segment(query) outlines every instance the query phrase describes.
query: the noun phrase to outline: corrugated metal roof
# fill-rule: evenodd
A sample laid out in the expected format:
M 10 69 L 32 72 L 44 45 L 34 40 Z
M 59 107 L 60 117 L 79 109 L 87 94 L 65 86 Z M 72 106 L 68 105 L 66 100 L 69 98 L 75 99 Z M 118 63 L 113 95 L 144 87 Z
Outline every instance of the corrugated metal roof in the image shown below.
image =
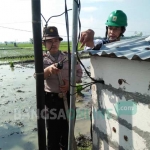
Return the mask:
M 88 52 L 92 55 L 106 56 L 111 57 L 111 56 L 121 58 L 126 58 L 130 60 L 133 59 L 137 59 L 146 60 L 150 58 L 150 37 L 138 37 L 140 38 L 129 39 L 120 41 L 107 44 L 103 45 L 100 50 L 90 50 L 86 51 Z M 83 53 L 85 52 L 84 50 Z

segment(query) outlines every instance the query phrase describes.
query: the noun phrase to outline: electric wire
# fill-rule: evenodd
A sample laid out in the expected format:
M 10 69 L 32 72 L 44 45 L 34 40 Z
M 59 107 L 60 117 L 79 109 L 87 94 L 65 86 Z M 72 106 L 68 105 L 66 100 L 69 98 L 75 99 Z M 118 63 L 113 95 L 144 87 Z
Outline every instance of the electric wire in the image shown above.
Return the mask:
M 13 28 L 8 27 L 0 26 L 0 28 L 3 28 L 15 30 L 27 32 L 33 32 L 31 31 L 25 30 Z
M 4 26 L 0 26 L 0 28 L 4 28 L 8 29 L 21 31 L 28 32 L 32 32 L 32 31 L 20 29 L 8 27 Z M 65 25 L 64 23 L 56 22 L 51 22 L 53 23 Z M 103 30 L 105 29 L 99 28 L 92 28 L 95 29 L 99 30 Z M 142 32 L 146 32 L 147 34 L 145 35 L 149 35 L 150 33 L 150 32 L 142 31 Z M 82 26 L 82 28 L 86 28 L 86 29 L 91 27 L 88 27 Z M 14 23 L 2 23 L 5 24 L 16 24 Z M 128 32 L 134 32 L 136 31 L 125 31 Z M 64 36 L 62 35 L 60 36 L 66 37 L 68 36 Z M 22 23 L 20 22 L 15 22 L 18 23 Z M 42 17 L 44 20 L 46 22 L 44 18 Z M 141 31 L 137 31 L 137 32 L 141 32 Z M 21 22 L 24 23 L 26 22 Z M 124 36 L 127 37 L 129 36 Z M 70 24 L 69 26 L 71 26 Z M 41 15 L 42 15 L 42 14 L 41 13 Z M 29 22 L 28 21 L 28 23 L 29 23 Z M 0 24 L 1 25 L 1 22 Z M 133 36 L 134 36 L 134 35 L 133 34 Z M 71 37 L 71 36 L 70 35 L 70 37 Z
M 70 47 L 69 34 L 69 24 L 68 15 L 67 4 L 66 0 L 65 1 L 65 15 L 66 25 L 67 37 L 68 51 L 68 55 L 69 69 L 69 92 L 70 90 L 70 84 L 71 70 L 71 64 L 70 66 L 71 62 L 71 56 Z
M 90 84 L 89 82 L 90 85 L 88 85 L 82 88 L 82 90 L 83 90 L 92 85 L 96 83 L 94 83 Z M 78 93 L 79 92 L 76 92 L 71 95 L 74 95 Z
M 41 12 L 41 15 L 44 20 L 46 24 L 45 23 L 45 27 L 43 35 L 45 34 L 48 23 L 50 19 L 54 17 L 58 17 L 64 14 L 65 13 L 65 15 L 67 10 L 67 12 L 73 9 L 67 9 L 69 10 L 65 9 L 65 12 L 64 12 L 58 15 L 52 16 L 46 21 L 45 17 L 44 17 Z M 51 50 L 51 49 L 53 45 L 53 41 L 52 44 L 49 50 Z M 67 38 L 69 38 L 68 35 Z M 46 35 L 45 38 L 46 40 Z M 68 59 L 69 61 L 69 56 Z M 68 32 L 69 32 L 69 31 L 68 30 Z M 44 41 L 44 40 L 43 39 L 43 41 Z
M 42 15 L 42 12 L 41 15 L 44 20 L 46 24 L 45 25 L 47 27 L 47 25 L 51 18 L 53 18 L 53 17 L 58 17 L 64 14 L 64 13 L 66 13 L 66 12 L 64 12 L 58 15 L 52 16 L 46 21 L 45 17 Z M 67 11 L 73 10 L 72 9 L 68 9 Z M 65 10 L 66 11 L 66 10 Z
M 102 80 L 97 80 L 92 77 L 91 76 L 89 70 L 88 72 L 85 66 L 84 66 L 79 57 L 78 49 L 78 45 L 80 37 L 81 29 L 81 23 L 79 15 L 80 15 L 81 5 L 80 0 L 79 0 L 79 4 L 76 0 L 73 0 L 77 3 L 78 7 L 78 18 L 79 28 L 78 41 L 76 46 L 76 50 L 77 58 L 80 64 L 81 64 L 89 78 L 96 83 L 100 83 L 104 84 L 104 81 Z

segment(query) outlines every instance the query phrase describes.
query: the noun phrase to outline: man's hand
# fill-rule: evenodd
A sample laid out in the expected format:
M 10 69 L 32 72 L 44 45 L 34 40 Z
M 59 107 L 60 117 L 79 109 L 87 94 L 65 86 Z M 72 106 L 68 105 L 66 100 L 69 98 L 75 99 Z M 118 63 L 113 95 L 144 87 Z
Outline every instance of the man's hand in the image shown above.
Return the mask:
M 60 86 L 60 90 L 61 92 L 66 94 L 69 89 L 69 81 L 64 79 L 63 82 L 64 80 L 64 85 Z
M 94 31 L 90 29 L 87 30 L 82 32 L 81 31 L 81 35 L 80 40 L 81 44 L 80 48 L 84 47 L 82 46 L 87 46 L 92 48 L 93 46 L 94 48 L 94 41 L 93 43 L 94 37 Z
M 49 73 L 51 74 L 55 74 L 59 73 L 60 70 L 56 67 L 56 64 L 52 64 L 54 65 L 50 65 L 48 68 Z
M 43 53 L 43 57 L 47 57 L 48 56 L 47 53 Z
M 59 73 L 60 70 L 56 67 L 56 64 L 52 64 L 54 65 L 51 65 L 44 69 L 44 79 L 45 79 L 52 74 L 56 74 Z

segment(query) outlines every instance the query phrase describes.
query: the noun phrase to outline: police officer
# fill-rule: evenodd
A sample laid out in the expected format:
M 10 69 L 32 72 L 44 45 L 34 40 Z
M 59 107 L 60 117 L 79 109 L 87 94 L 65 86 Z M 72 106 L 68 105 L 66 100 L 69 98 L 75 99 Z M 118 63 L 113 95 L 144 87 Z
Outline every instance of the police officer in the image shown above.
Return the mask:
M 80 37 L 81 47 L 86 46 L 86 48 L 93 49 L 97 49 L 97 50 L 101 48 L 102 45 L 108 43 L 112 42 L 119 41 L 121 36 L 123 36 L 124 31 L 125 32 L 127 24 L 127 17 L 125 13 L 121 10 L 116 10 L 112 12 L 111 12 L 105 24 L 106 26 L 106 30 L 105 39 L 101 40 L 98 40 L 100 39 L 94 41 L 94 31 L 92 29 L 88 29 L 88 30 L 81 33 L 81 39 Z
M 63 150 L 67 150 L 68 142 L 68 128 L 69 128 L 63 99 L 62 94 L 65 94 L 67 98 L 68 104 L 69 107 L 69 96 L 70 98 L 69 91 L 69 70 L 68 57 L 67 53 L 61 52 L 59 49 L 60 43 L 63 39 L 59 36 L 57 28 L 53 26 L 48 26 L 50 27 L 45 27 L 43 31 L 43 39 L 42 37 L 43 44 L 49 52 L 44 59 L 44 74 L 45 82 L 46 102 L 46 106 L 48 110 L 47 123 L 47 129 L 48 133 L 47 137 L 48 145 L 48 150 L 60 150 L 60 148 Z M 79 83 L 81 82 L 82 72 L 82 70 L 79 64 L 76 64 L 76 82 Z M 57 68 L 57 63 L 63 60 L 64 60 L 63 62 L 63 66 L 62 70 Z M 61 74 L 63 84 L 64 85 L 60 84 L 60 80 L 59 75 Z

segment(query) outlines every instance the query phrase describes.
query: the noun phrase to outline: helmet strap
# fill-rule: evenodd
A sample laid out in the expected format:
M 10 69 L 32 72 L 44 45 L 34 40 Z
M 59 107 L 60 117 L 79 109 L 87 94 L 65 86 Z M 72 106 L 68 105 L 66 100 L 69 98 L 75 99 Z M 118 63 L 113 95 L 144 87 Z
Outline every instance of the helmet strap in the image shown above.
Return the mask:
M 122 34 L 125 32 L 126 28 L 123 26 L 121 27 L 122 33 L 121 32 L 120 37 L 123 36 L 121 37 L 125 36 Z

